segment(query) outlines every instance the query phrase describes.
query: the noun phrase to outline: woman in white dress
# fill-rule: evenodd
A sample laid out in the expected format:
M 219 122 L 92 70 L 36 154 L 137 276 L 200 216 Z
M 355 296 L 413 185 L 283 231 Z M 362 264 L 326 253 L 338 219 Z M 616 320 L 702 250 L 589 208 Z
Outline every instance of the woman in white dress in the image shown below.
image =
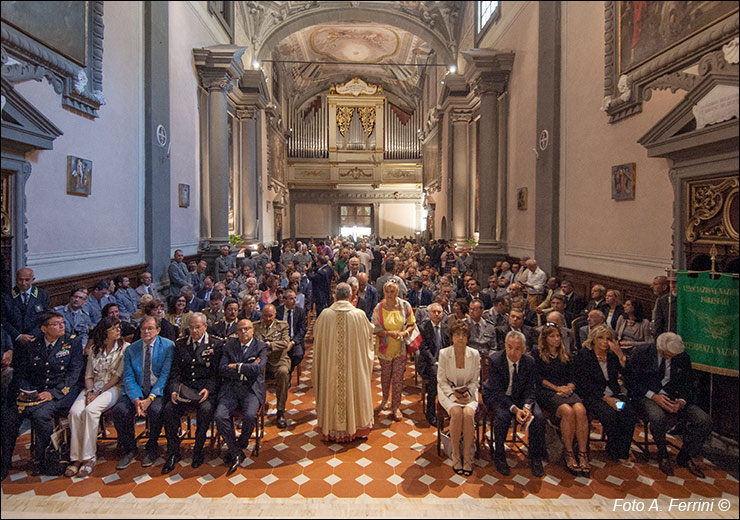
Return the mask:
M 463 476 L 472 476 L 474 452 L 472 448 L 475 434 L 474 420 L 478 402 L 478 392 L 480 380 L 480 356 L 477 350 L 467 346 L 470 336 L 470 330 L 467 324 L 461 320 L 456 322 L 450 330 L 452 346 L 442 349 L 439 354 L 438 371 L 438 398 L 441 405 L 450 416 L 450 438 L 452 446 L 452 467 L 454 472 Z M 461 458 L 460 447 L 461 434 L 463 439 L 464 457 Z

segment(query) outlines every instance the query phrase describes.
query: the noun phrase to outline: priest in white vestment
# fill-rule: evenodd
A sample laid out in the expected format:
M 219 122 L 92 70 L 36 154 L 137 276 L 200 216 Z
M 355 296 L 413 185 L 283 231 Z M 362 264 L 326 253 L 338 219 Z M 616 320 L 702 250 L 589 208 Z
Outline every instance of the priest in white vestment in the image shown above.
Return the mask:
M 338 283 L 335 292 L 336 302 L 321 313 L 314 325 L 314 338 L 312 375 L 316 404 L 318 430 L 327 441 L 348 442 L 360 437 L 367 437 L 373 425 L 373 407 L 371 381 L 374 357 L 372 326 L 363 311 L 354 307 L 349 301 L 351 289 L 347 283 Z

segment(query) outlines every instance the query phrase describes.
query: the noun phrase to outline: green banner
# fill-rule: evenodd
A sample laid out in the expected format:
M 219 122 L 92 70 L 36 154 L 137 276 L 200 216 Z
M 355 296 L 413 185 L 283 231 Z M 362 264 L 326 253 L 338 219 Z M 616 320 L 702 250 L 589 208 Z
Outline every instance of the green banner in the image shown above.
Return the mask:
M 740 285 L 738 279 L 728 275 L 720 275 L 715 279 L 708 273 L 690 274 L 686 272 L 677 272 L 677 332 L 683 339 L 687 352 L 691 357 L 694 368 L 718 374 L 738 377 L 738 349 L 740 342 L 740 329 L 738 317 Z

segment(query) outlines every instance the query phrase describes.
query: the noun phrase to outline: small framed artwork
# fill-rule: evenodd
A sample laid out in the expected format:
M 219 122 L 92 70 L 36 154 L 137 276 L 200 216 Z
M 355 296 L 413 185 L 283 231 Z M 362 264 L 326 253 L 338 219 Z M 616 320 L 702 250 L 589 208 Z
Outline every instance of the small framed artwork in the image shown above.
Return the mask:
M 617 201 L 626 200 L 634 200 L 635 196 L 635 173 L 636 163 L 628 163 L 620 165 L 613 166 L 611 173 L 611 185 L 612 199 Z
M 92 168 L 92 161 L 72 156 L 67 156 L 67 193 L 71 195 L 84 196 L 89 196 L 91 192 Z
M 179 200 L 179 207 L 188 208 L 190 204 L 190 186 L 187 184 L 178 184 Z
M 529 188 L 526 187 L 517 189 L 517 210 L 527 210 L 528 204 L 528 189 Z

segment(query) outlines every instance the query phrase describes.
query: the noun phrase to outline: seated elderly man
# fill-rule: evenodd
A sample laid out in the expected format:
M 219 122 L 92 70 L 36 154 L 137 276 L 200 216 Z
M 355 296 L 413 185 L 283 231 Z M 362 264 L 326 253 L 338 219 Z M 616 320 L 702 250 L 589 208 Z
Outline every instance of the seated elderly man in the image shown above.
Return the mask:
M 667 453 L 666 433 L 671 426 L 678 424 L 683 425 L 683 445 L 676 459 L 679 466 L 687 468 L 692 474 L 702 479 L 705 475 L 694 460 L 700 456 L 704 444 L 712 430 L 711 417 L 694 403 L 694 376 L 690 357 L 680 336 L 669 331 L 660 335 L 655 343 L 636 347 L 629 360 L 628 367 L 628 392 L 639 416 L 647 420 L 658 450 L 659 468 L 667 475 L 673 475 L 674 470 Z
M 600 325 L 605 323 L 605 315 L 601 310 L 594 308 L 588 312 L 587 319 L 587 324 L 579 328 L 578 335 L 578 340 L 577 344 L 579 349 L 581 349 L 591 330 Z
M 447 321 L 443 319 L 444 315 L 441 304 L 435 302 L 427 307 L 429 318 L 419 327 L 422 338 L 418 356 L 417 367 L 422 379 L 430 382 L 426 387 L 427 396 L 426 411 L 427 422 L 432 426 L 437 426 L 436 409 L 437 383 L 437 366 L 440 350 L 449 346 L 449 342 Z
M 268 348 L 266 344 L 254 338 L 254 328 L 251 321 L 242 318 L 237 325 L 237 337 L 228 338 L 223 348 L 223 353 L 219 365 L 219 372 L 223 381 L 219 394 L 218 404 L 215 414 L 215 422 L 228 447 L 226 462 L 230 465 L 226 475 L 233 473 L 245 459 L 244 450 L 257 423 L 257 413 L 266 400 L 265 377 L 265 370 L 268 353 Z M 238 408 L 242 413 L 242 426 L 240 438 L 237 440 L 234 428 L 233 413 Z
M 266 344 L 268 353 L 267 364 L 267 370 L 274 375 L 276 382 L 277 411 L 276 418 L 276 425 L 281 429 L 286 427 L 285 410 L 289 386 L 291 362 L 288 352 L 290 341 L 289 327 L 286 322 L 276 320 L 276 309 L 274 305 L 268 304 L 262 308 L 262 319 L 254 324 L 254 338 Z
M 13 401 L 17 406 L 4 407 L 2 439 L 2 473 L 0 480 L 4 480 L 8 474 L 20 426 L 25 419 L 29 419 L 36 433 L 36 441 L 32 475 L 39 475 L 44 469 L 46 449 L 51 441 L 51 437 L 54 425 L 53 418 L 60 413 L 66 414 L 74 402 L 79 392 L 77 384 L 82 367 L 82 346 L 79 338 L 71 339 L 65 333 L 64 318 L 57 312 L 48 312 L 39 316 L 41 327 L 41 334 L 25 345 L 17 347 L 13 361 L 15 390 L 12 396 Z

